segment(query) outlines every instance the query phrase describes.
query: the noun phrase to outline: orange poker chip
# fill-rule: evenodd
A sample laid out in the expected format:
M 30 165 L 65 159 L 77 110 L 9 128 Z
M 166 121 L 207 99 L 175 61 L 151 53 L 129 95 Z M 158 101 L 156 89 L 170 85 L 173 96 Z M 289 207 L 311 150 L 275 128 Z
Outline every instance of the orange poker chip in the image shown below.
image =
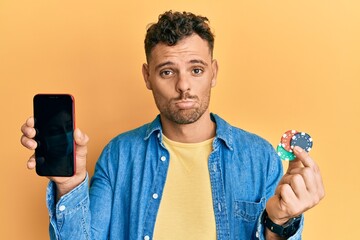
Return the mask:
M 282 135 L 281 140 L 281 145 L 286 151 L 291 152 L 292 152 L 291 144 L 291 140 L 293 136 L 297 133 L 299 132 L 295 130 L 289 130 L 287 131 Z

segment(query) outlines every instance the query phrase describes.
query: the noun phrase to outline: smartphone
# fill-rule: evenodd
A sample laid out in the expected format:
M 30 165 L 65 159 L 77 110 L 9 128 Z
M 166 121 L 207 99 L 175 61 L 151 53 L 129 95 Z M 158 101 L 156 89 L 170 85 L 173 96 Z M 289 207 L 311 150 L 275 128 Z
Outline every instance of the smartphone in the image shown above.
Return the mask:
M 37 174 L 41 176 L 73 176 L 76 172 L 75 145 L 73 134 L 75 127 L 75 122 L 74 99 L 72 95 L 68 94 L 36 94 L 33 99 L 33 104 L 36 134 L 35 139 L 38 145 L 35 150 L 36 168 Z

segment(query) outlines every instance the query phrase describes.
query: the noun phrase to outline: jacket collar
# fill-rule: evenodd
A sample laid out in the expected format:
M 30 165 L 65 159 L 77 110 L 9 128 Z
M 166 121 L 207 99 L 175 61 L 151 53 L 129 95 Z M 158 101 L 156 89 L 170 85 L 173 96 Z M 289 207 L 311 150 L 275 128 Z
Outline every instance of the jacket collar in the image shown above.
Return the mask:
M 227 147 L 231 150 L 233 149 L 232 144 L 233 146 L 232 131 L 232 126 L 223 119 L 217 115 L 213 113 L 210 113 L 211 120 L 215 122 L 216 124 L 216 134 L 213 145 L 215 149 L 219 143 L 219 140 L 223 141 Z M 158 138 L 161 139 L 162 131 L 162 127 L 161 122 L 160 115 L 157 115 L 155 119 L 150 123 L 148 125 L 146 133 L 144 139 L 145 140 L 149 139 L 151 135 L 156 134 L 157 134 Z

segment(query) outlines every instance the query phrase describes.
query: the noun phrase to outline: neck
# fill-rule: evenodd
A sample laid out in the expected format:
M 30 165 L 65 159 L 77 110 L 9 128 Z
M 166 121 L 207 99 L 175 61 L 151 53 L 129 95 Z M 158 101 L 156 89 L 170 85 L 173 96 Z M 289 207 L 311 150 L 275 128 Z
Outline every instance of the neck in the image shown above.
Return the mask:
M 174 141 L 185 143 L 195 143 L 204 141 L 214 137 L 216 132 L 216 127 L 215 123 L 211 120 L 209 111 L 206 111 L 196 122 L 189 124 L 178 124 L 171 121 L 161 115 L 162 126 L 163 130 L 163 134 L 168 138 Z

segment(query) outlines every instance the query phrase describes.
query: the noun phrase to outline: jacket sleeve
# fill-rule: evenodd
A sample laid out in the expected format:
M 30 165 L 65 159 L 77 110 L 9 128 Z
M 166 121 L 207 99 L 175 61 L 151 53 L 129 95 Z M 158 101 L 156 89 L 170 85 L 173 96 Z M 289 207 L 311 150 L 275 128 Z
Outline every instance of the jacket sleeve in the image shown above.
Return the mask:
M 60 200 L 55 204 L 56 186 L 54 182 L 50 182 L 47 189 L 47 203 L 50 219 L 49 231 L 51 240 L 73 239 L 77 239 L 81 240 L 90 239 L 90 231 L 89 231 L 91 215 L 89 209 L 88 179 L 88 175 L 84 181 L 84 182 L 70 192 L 60 198 Z
M 301 240 L 302 238 L 302 233 L 304 225 L 304 218 L 302 214 L 301 219 L 300 225 L 299 227 L 295 234 L 289 238 L 287 239 L 292 240 Z M 266 227 L 261 223 L 262 215 L 265 213 L 263 212 L 260 217 L 258 221 L 257 233 L 259 233 L 257 235 L 259 239 L 263 240 L 267 239 L 265 237 L 265 229 Z
M 89 177 L 87 176 L 84 182 L 70 192 L 60 198 L 56 204 L 55 200 L 56 186 L 54 182 L 49 183 L 47 191 L 47 206 L 49 211 L 50 221 L 49 231 L 51 240 L 66 240 L 70 239 L 83 240 L 102 240 L 108 238 L 112 206 L 113 193 L 109 178 L 108 166 L 109 156 L 109 148 L 104 150 L 96 165 L 95 172 L 91 180 L 90 189 L 89 186 Z

